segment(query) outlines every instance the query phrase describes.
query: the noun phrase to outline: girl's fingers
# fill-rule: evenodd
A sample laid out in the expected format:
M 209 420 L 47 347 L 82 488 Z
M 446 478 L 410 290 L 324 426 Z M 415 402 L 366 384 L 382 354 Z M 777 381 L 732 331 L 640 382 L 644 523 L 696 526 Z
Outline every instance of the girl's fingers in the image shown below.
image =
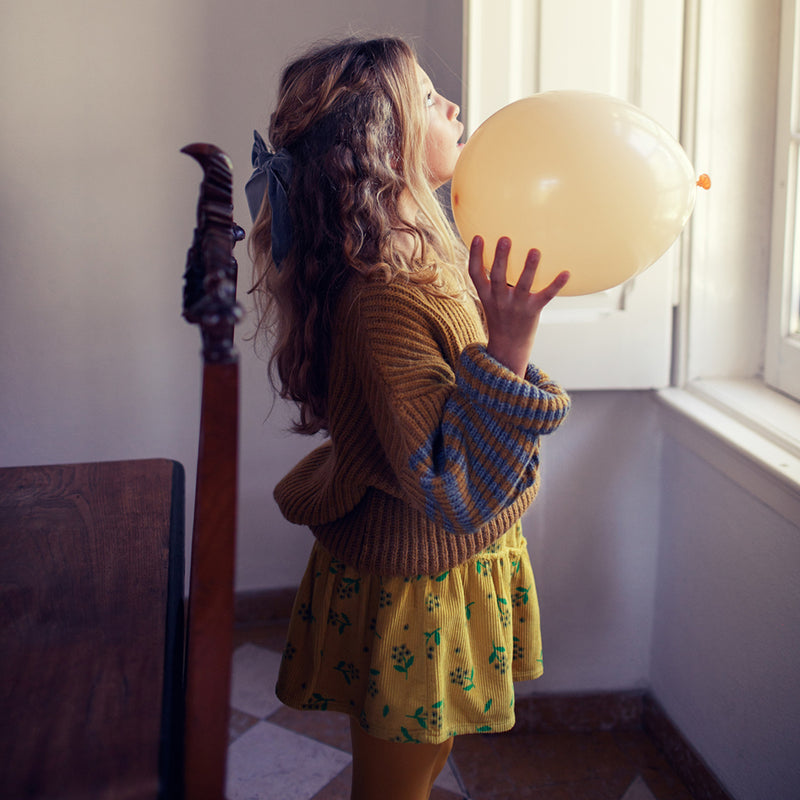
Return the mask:
M 475 236 L 471 241 L 469 254 L 468 271 L 471 278 L 477 289 L 481 290 L 481 286 L 486 280 L 486 276 L 483 264 L 484 242 L 480 236 Z
M 528 253 L 524 267 L 517 284 L 518 290 L 530 294 L 541 258 L 541 253 L 536 249 L 532 249 Z M 569 279 L 570 275 L 569 271 L 562 271 L 545 287 L 534 294 L 545 304 L 549 303 L 564 287 Z
M 496 288 L 503 288 L 507 287 L 507 272 L 508 258 L 511 247 L 511 241 L 506 237 L 501 237 L 497 243 L 490 276 L 491 284 Z
M 543 301 L 542 305 L 545 305 L 551 301 L 564 287 L 567 283 L 570 277 L 570 272 L 565 270 L 561 272 L 543 289 L 537 294 Z
M 526 293 L 530 293 L 535 277 L 541 256 L 541 252 L 536 249 L 530 249 L 527 255 L 524 266 L 516 285 L 519 290 Z
M 507 237 L 501 237 L 497 243 L 489 278 L 493 291 L 510 290 L 507 282 L 507 271 L 511 242 Z M 478 235 L 472 239 L 470 246 L 468 270 L 472 280 L 480 294 L 487 289 L 487 277 L 484 265 L 484 240 Z M 514 290 L 525 295 L 530 295 L 541 258 L 540 250 L 534 248 L 528 252 L 524 266 Z M 535 294 L 543 306 L 549 303 L 564 287 L 569 279 L 569 271 L 562 271 L 543 289 Z

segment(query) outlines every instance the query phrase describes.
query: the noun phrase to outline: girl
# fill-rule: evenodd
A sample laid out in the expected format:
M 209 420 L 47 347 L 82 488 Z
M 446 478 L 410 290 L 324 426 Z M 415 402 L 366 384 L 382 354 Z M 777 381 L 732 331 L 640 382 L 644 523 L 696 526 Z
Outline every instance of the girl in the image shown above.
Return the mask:
M 488 275 L 480 238 L 464 253 L 433 192 L 453 175 L 463 130 L 458 107 L 438 94 L 407 44 L 394 38 L 323 45 L 291 64 L 283 74 L 269 133 L 271 153 L 256 133 L 254 174 L 246 189 L 255 221 L 250 240 L 259 331 L 270 342 L 278 392 L 299 406 L 295 429 L 302 434 L 326 433 L 328 439 L 290 471 L 274 491 L 285 518 L 311 528 L 316 540 L 295 603 L 277 687 L 278 698 L 294 708 L 335 710 L 351 716 L 354 800 L 425 800 L 457 734 L 507 730 L 514 724 L 513 681 L 535 678 L 542 672 L 538 609 L 533 577 L 519 521 L 539 487 L 539 437 L 560 426 L 570 402 L 562 389 L 528 361 L 541 311 L 567 281 L 565 272 L 538 294 L 530 291 L 540 254 L 532 250 L 516 288 L 505 283 L 510 241 L 500 240 Z

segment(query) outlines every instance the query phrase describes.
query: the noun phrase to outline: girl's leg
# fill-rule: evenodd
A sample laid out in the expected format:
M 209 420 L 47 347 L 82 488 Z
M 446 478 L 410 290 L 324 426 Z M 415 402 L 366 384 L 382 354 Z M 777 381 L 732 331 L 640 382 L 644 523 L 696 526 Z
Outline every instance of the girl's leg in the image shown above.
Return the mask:
M 435 779 L 444 766 L 453 744 L 452 738 L 441 744 L 404 744 L 391 742 L 371 736 L 364 731 L 355 719 L 351 718 L 350 723 L 353 754 L 353 779 L 351 800 L 428 800 Z
M 452 750 L 455 741 L 454 737 L 450 737 L 445 742 L 438 746 L 440 750 L 434 765 L 431 778 L 429 793 L 432 789 L 435 781 L 444 768 Z

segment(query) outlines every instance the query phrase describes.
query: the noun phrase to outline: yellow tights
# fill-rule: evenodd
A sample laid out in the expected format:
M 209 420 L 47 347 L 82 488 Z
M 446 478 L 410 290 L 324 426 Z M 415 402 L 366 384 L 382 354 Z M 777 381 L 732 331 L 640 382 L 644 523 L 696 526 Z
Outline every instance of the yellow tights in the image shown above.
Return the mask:
M 368 735 L 352 717 L 350 723 L 353 758 L 353 778 L 351 800 L 428 800 L 435 780 L 445 765 L 453 745 L 453 737 L 441 744 L 410 744 L 394 743 Z

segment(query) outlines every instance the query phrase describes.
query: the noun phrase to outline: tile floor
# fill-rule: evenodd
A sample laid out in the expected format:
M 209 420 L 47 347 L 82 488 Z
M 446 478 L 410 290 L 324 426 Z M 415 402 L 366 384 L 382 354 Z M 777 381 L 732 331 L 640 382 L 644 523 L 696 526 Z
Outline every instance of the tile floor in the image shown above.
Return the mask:
M 645 733 L 635 730 L 584 733 L 514 733 L 457 737 L 451 760 L 438 780 L 431 800 L 687 800 L 693 799 Z M 349 724 L 345 716 L 328 712 L 297 711 L 283 707 L 273 694 L 285 629 L 284 624 L 272 623 L 236 631 L 234 652 L 227 796 L 231 800 L 349 800 L 350 762 Z

